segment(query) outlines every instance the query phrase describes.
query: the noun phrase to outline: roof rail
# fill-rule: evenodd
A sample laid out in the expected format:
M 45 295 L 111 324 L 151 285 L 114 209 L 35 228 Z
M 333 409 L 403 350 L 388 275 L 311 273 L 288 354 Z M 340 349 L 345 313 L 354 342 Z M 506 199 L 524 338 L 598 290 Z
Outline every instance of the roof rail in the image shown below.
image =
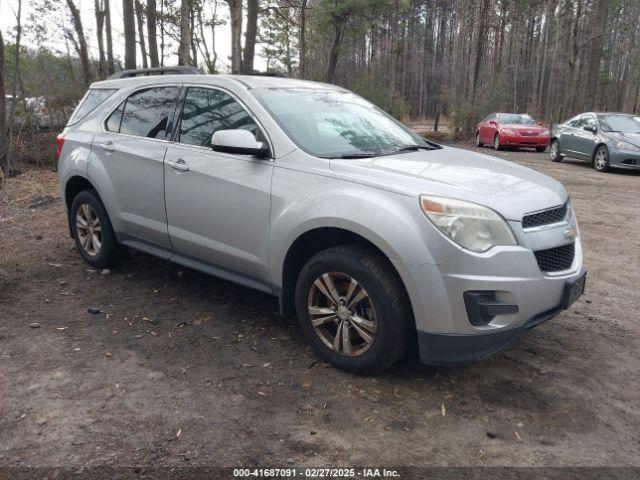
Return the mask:
M 203 72 L 195 67 L 183 66 L 177 66 L 173 67 L 162 67 L 135 69 L 123 70 L 115 73 L 107 78 L 110 80 L 142 76 L 163 75 L 181 75 L 203 74 Z

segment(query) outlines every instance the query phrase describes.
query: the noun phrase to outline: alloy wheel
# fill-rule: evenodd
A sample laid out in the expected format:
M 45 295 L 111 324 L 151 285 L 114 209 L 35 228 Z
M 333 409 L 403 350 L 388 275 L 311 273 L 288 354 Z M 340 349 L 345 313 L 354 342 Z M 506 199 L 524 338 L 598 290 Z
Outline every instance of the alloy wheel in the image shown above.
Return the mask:
M 346 274 L 338 272 L 328 272 L 317 278 L 311 286 L 308 297 L 308 311 L 310 321 L 316 333 L 325 345 L 338 354 L 349 357 L 361 355 L 367 351 L 374 342 L 378 328 L 377 315 L 371 298 L 367 292 L 357 280 Z
M 607 152 L 605 148 L 600 148 L 596 153 L 594 160 L 594 165 L 597 170 L 602 170 L 606 169 L 608 161 L 608 156 Z
M 494 146 L 495 150 L 499 150 L 500 148 L 500 142 L 499 135 L 496 135 L 494 138 Z
M 551 144 L 550 149 L 550 155 L 551 159 L 556 159 L 559 153 L 558 149 L 559 150 L 557 141 L 553 141 Z
M 87 203 L 83 203 L 79 208 L 76 214 L 76 228 L 79 241 L 83 249 L 87 255 L 94 256 L 99 255 L 102 245 L 102 227 L 99 219 L 93 207 Z

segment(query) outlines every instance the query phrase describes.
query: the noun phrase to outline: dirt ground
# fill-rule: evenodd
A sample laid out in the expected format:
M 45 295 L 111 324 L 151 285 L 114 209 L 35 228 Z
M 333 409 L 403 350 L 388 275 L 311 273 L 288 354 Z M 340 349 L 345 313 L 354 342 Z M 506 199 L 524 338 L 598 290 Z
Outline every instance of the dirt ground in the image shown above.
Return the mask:
M 0 192 L 0 466 L 99 466 L 103 465 L 192 466 L 407 466 L 411 465 L 522 466 L 640 466 L 640 294 L 640 173 L 600 173 L 575 160 L 553 165 L 545 154 L 500 151 L 498 155 L 541 171 L 561 180 L 570 192 L 580 224 L 589 275 L 586 294 L 570 310 L 525 335 L 515 346 L 482 362 L 460 368 L 444 369 L 424 367 L 408 359 L 381 376 L 355 377 L 320 363 L 304 342 L 295 322 L 275 315 L 276 303 L 272 297 L 134 252 L 125 267 L 109 272 L 94 271 L 81 261 L 68 235 L 62 204 L 56 193 L 55 173 L 30 172 L 9 180 Z

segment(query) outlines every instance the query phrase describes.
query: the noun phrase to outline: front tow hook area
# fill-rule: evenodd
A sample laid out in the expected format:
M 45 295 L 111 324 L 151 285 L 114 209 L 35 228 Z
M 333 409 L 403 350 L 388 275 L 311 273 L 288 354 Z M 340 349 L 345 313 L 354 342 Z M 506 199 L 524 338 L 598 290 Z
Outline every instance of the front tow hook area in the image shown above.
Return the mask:
M 485 325 L 492 321 L 495 316 L 500 315 L 516 314 L 519 310 L 517 305 L 501 302 L 497 300 L 494 291 L 466 291 L 463 295 L 468 318 L 471 324 L 475 326 L 480 326 Z

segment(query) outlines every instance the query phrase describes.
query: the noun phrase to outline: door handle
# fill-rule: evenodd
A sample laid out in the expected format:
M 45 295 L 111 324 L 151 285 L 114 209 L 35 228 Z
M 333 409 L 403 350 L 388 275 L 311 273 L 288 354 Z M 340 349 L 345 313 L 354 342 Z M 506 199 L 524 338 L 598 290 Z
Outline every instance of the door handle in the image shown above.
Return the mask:
M 108 142 L 101 144 L 101 146 L 103 150 L 112 152 L 116 150 L 116 148 L 113 142 L 112 141 L 108 141 Z
M 183 159 L 179 158 L 174 162 L 169 161 L 167 162 L 168 166 L 175 170 L 184 171 L 189 171 L 189 167 Z

